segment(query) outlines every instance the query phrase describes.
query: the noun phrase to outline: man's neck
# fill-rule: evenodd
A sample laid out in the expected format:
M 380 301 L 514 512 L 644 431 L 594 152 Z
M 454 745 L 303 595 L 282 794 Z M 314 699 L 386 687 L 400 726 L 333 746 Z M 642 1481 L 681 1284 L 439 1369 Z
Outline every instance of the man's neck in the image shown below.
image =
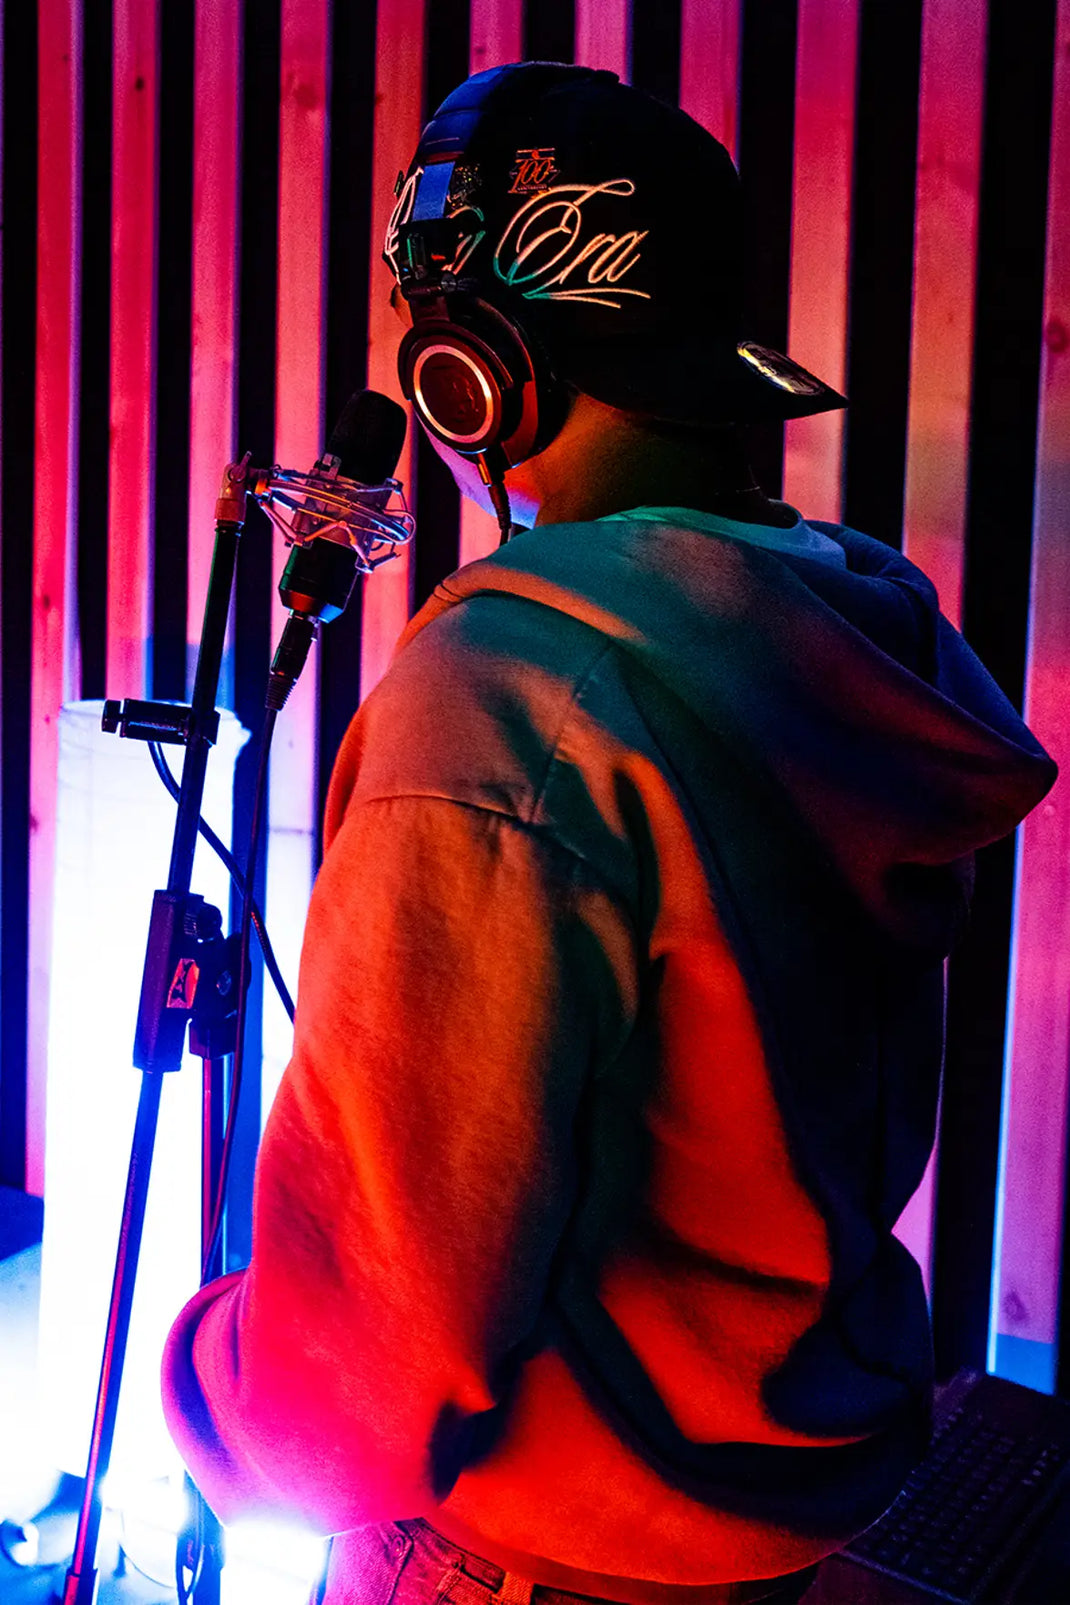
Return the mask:
M 756 486 L 742 490 L 719 489 L 715 487 L 696 487 L 688 494 L 678 485 L 636 489 L 630 493 L 618 491 L 608 494 L 591 493 L 594 488 L 578 485 L 566 486 L 546 496 L 540 505 L 535 524 L 587 522 L 642 506 L 671 506 L 711 513 L 734 521 L 779 527 L 790 527 L 798 520 L 795 510 L 783 503 L 766 497 Z
M 515 504 L 522 521 L 540 524 L 586 522 L 641 506 L 674 506 L 708 512 L 742 522 L 788 527 L 796 521 L 795 511 L 767 497 L 756 484 L 740 439 L 733 431 L 703 436 L 666 432 L 579 395 L 564 429 L 545 451 L 506 477 L 507 488 L 517 491 Z

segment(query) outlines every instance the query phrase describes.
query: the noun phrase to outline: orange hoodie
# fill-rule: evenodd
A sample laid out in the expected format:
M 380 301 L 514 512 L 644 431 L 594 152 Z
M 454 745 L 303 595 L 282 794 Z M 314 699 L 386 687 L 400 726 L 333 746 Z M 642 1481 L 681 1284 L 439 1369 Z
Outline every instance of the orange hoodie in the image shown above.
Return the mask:
M 639 516 L 536 529 L 448 579 L 404 634 L 393 667 L 350 726 L 331 785 L 325 858 L 307 920 L 292 1058 L 270 1114 L 258 1164 L 252 1265 L 200 1292 L 176 1323 L 164 1362 L 167 1417 L 194 1476 L 221 1517 L 285 1510 L 328 1532 L 422 1515 L 449 1538 L 536 1581 L 642 1605 L 685 1598 L 700 1585 L 788 1573 L 833 1550 L 888 1505 L 926 1443 L 930 1364 L 927 1313 L 918 1270 L 890 1230 L 921 1176 L 933 1136 L 941 1053 L 942 960 L 967 914 L 972 850 L 1008 832 L 1052 784 L 1055 769 L 936 605 L 931 584 L 899 554 L 850 530 L 813 525 L 812 554 L 752 545 L 706 514 L 658 524 Z

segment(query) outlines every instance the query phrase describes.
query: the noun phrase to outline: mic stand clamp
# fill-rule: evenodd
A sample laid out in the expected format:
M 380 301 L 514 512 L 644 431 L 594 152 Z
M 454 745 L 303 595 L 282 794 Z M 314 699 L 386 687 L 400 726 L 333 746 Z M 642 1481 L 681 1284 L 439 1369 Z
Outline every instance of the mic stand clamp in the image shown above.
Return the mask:
M 123 737 L 168 744 L 188 745 L 195 733 L 212 745 L 216 742 L 220 717 L 214 708 L 207 717 L 202 714 L 199 725 L 192 706 L 172 702 L 146 701 L 128 698 L 122 701 L 108 700 L 104 703 L 101 725 L 105 733 L 117 733 Z
M 222 958 L 221 912 L 196 894 L 176 894 L 156 890 L 153 900 L 135 1039 L 134 1062 L 145 1070 L 168 1070 L 182 1053 L 186 1029 L 208 978 L 208 991 L 214 983 L 208 977 L 221 975 Z M 232 984 L 236 993 L 236 974 Z

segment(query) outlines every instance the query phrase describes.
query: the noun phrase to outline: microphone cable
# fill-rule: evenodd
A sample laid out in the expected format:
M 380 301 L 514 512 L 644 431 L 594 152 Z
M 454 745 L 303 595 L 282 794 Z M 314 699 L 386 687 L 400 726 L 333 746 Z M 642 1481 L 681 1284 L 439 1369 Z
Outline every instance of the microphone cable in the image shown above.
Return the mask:
M 219 1165 L 219 1174 L 208 1236 L 201 1263 L 201 1285 L 208 1283 L 225 1217 L 225 1202 L 244 1067 L 251 932 L 255 925 L 265 961 L 292 1022 L 294 1008 L 280 973 L 253 893 L 264 828 L 269 758 L 278 709 L 267 707 L 259 734 L 248 851 L 244 876 L 232 856 L 201 818 L 199 831 L 222 858 L 240 892 L 242 901 L 239 931 L 239 964 L 236 1032 Z M 204 1570 L 205 1549 L 199 1521 L 192 1533 L 179 1531 L 176 1543 L 175 1582 L 178 1605 L 193 1605 Z M 153 751 L 153 759 L 161 779 L 170 792 L 175 784 L 162 752 Z
M 239 965 L 236 1034 L 220 1161 L 219 1179 L 210 1230 L 202 1264 L 202 1283 L 207 1281 L 222 1227 L 226 1192 L 243 1071 L 250 958 L 250 940 L 253 918 L 255 875 L 263 837 L 269 756 L 278 710 L 267 707 L 259 737 L 257 763 L 239 935 Z
M 263 955 L 265 966 L 291 1024 L 294 1020 L 294 1003 L 279 967 L 259 905 L 254 900 L 252 904 L 251 923 Z M 239 897 L 245 897 L 245 878 L 235 858 L 202 816 L 198 822 L 199 833 L 220 859 L 227 870 Z M 177 803 L 180 795 L 180 788 L 171 771 L 160 743 L 149 741 L 148 746 L 157 774 L 173 800 Z

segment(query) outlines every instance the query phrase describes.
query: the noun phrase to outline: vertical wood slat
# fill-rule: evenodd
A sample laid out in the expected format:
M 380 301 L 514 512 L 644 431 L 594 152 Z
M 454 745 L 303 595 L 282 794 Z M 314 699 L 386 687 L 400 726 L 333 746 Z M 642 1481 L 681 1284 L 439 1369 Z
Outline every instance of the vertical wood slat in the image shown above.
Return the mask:
M 739 100 L 739 70 L 742 0 L 723 0 L 713 8 L 707 0 L 682 0 L 679 105 L 724 144 L 734 160 L 738 160 Z
M 24 1075 L 14 1071 L 9 1057 L 8 1040 L 0 1031 L 0 1183 L 25 1185 L 25 1159 L 30 1137 L 25 1116 Z M 6 849 L 5 807 L 0 799 L 0 997 L 4 991 L 4 974 L 10 949 L 6 940 L 7 922 L 13 919 L 11 891 L 6 889 L 4 873 Z M 4 112 L 8 89 L 5 71 L 5 32 L 3 16 L 0 11 L 0 225 L 7 225 L 7 208 L 3 185 L 5 124 Z M 4 346 L 6 310 L 3 294 L 3 252 L 0 238 L 0 351 Z M 0 545 L 5 533 L 3 483 L 4 465 L 0 454 Z M 3 683 L 4 608 L 0 605 L 0 688 Z M 0 441 L 3 437 L 5 396 L 2 371 L 0 366 Z M 33 1137 L 41 1153 L 34 1164 L 43 1176 L 43 1136 L 35 1131 Z M 10 1089 L 16 1079 L 24 1082 L 19 1091 L 21 1108 L 14 1109 Z M 5 754 L 3 700 L 0 694 L 0 758 Z M 17 1150 L 21 1175 L 14 1177 L 11 1156 L 13 1148 Z M 3 559 L 0 555 L 0 575 L 3 571 Z M 0 586 L 0 603 L 4 598 Z
M 376 91 L 370 245 L 368 386 L 404 403 L 397 380 L 396 355 L 402 328 L 388 300 L 394 279 L 381 254 L 389 219 L 395 203 L 394 186 L 398 172 L 406 170 L 417 147 L 422 124 L 423 44 L 425 29 L 425 0 L 378 0 L 376 46 Z M 399 557 L 363 582 L 361 692 L 366 695 L 386 671 L 395 642 L 408 619 L 411 593 L 411 555 L 403 548 Z M 396 472 L 412 504 L 413 428 L 412 422 Z
M 986 15 L 982 8 L 963 8 L 953 0 L 927 0 L 923 12 L 919 99 L 911 360 L 908 418 L 903 550 L 936 584 L 942 610 L 955 624 L 960 624 L 965 556 L 966 480 L 973 331 L 973 305 L 980 181 Z M 896 1232 L 918 1261 L 930 1289 L 933 1269 L 935 1191 L 940 1152 L 936 1147 L 921 1184 L 899 1222 Z
M 39 94 L 36 358 L 30 788 L 28 1065 L 27 1078 L 27 1190 L 38 1195 L 44 1192 L 45 1097 L 59 709 L 71 692 L 73 645 L 73 573 L 76 476 L 80 204 L 81 86 L 81 0 L 42 0 L 38 10 Z
M 631 79 L 631 0 L 575 0 L 575 63 L 585 66 L 613 71 L 624 83 Z
M 1070 671 L 1070 553 L 1066 538 L 1066 511 L 1070 480 L 1066 451 L 1070 433 L 1070 238 L 1064 225 L 1070 206 L 1070 0 L 1060 0 L 1057 15 L 1041 377 L 1025 713 L 1036 735 L 1062 767 L 1063 777 L 1047 800 L 1026 820 L 1019 833 L 1015 899 L 1016 915 L 1001 1152 L 1000 1204 L 996 1230 L 992 1359 L 1009 1338 L 1034 1350 L 1031 1356 L 1015 1355 L 1014 1372 L 1030 1371 L 1037 1386 L 1054 1385 L 1064 1201 L 1070 1050 L 1070 706 L 1066 693 Z
M 961 619 L 965 548 L 966 493 L 975 270 L 978 234 L 985 48 L 985 8 L 964 7 L 955 0 L 926 0 L 922 27 L 910 387 L 903 550 L 936 584 L 943 612 L 957 625 Z
M 469 71 L 474 74 L 486 68 L 521 61 L 523 54 L 523 0 L 472 0 L 470 14 L 470 42 Z
M 792 206 L 795 173 L 793 153 L 798 33 L 798 0 L 766 0 L 760 5 L 748 3 L 741 8 L 738 163 L 743 185 L 740 228 L 743 275 L 743 323 L 747 336 L 779 351 L 788 348 Z M 756 481 L 769 496 L 780 497 L 783 489 L 784 453 L 784 423 L 771 420 L 748 431 L 749 458 Z
M 469 70 L 474 73 L 493 66 L 519 61 L 523 54 L 523 0 L 472 0 L 470 19 L 470 47 Z M 496 518 L 466 497 L 462 497 L 460 510 L 459 561 L 462 565 L 487 555 L 497 547 L 500 538 Z
M 1 571 L 3 729 L 0 851 L 3 879 L 3 922 L 0 937 L 0 1177 L 11 1186 L 24 1187 L 26 1166 L 26 1046 L 28 930 L 30 695 L 28 668 L 32 658 L 33 524 L 34 372 L 37 205 L 38 37 L 37 14 L 33 8 L 7 6 L 3 16 L 4 86 L 2 112 L 3 231 L 0 240 L 4 335 L 0 364 L 3 422 L 0 462 L 4 551 Z
M 215 0 L 196 0 L 194 63 L 192 311 L 187 640 L 188 681 L 191 688 L 206 598 L 214 538 L 214 507 L 224 466 L 235 454 L 236 300 L 240 97 L 234 87 L 241 82 L 240 8 L 215 4 Z
M 1020 705 L 1025 692 L 1043 322 L 1055 0 L 1024 7 L 1003 1 L 989 7 L 981 189 L 979 206 L 967 503 L 967 559 L 963 593 L 963 621 L 967 638 L 1010 697 Z M 970 924 L 949 965 L 948 1033 L 938 1189 L 934 1331 L 938 1373 L 992 1360 L 993 1247 L 999 1214 L 1001 1127 L 1007 1104 L 1008 1002 L 1013 966 L 1015 842 L 1009 839 L 981 852 Z M 1039 1373 L 1003 1369 L 1013 1350 L 1037 1360 L 1046 1345 L 1011 1340 L 999 1360 L 1002 1373 L 1040 1385 Z M 1033 1177 L 1007 1175 L 1007 1191 L 1032 1190 Z M 1051 1201 L 1045 1199 L 1032 1228 L 1041 1229 Z
M 891 7 L 867 2 L 860 7 L 851 232 L 852 268 L 847 386 L 853 403 L 845 424 L 844 517 L 847 523 L 898 548 L 902 539 L 904 478 L 909 381 L 911 284 L 914 250 L 914 208 L 917 174 L 917 117 L 922 25 L 922 0 L 906 0 Z
M 158 87 L 160 0 L 115 0 L 113 15 L 113 155 L 110 405 L 111 427 L 109 511 L 108 515 L 107 694 L 111 697 L 144 696 L 148 643 L 151 632 L 151 558 L 153 487 L 158 154 Z
M 846 370 L 848 287 L 858 21 L 858 0 L 799 0 L 798 15 L 789 333 L 789 350 L 792 356 L 836 389 L 844 389 Z M 844 413 L 833 412 L 788 423 L 785 432 L 784 496 L 807 516 L 835 521 L 840 518 Z
M 307 471 L 319 457 L 323 447 L 323 409 L 330 0 L 282 0 L 281 19 L 275 459 L 282 465 Z M 301 939 L 313 875 L 317 801 L 316 755 L 318 652 L 314 650 L 278 721 L 271 754 L 267 866 L 267 913 L 282 971 L 295 986 Z M 262 1109 L 267 1110 L 290 1053 L 291 1028 L 273 988 L 264 989 Z M 272 640 L 279 639 L 288 613 L 272 588 Z M 277 531 L 274 542 L 273 581 L 282 573 L 290 549 Z

